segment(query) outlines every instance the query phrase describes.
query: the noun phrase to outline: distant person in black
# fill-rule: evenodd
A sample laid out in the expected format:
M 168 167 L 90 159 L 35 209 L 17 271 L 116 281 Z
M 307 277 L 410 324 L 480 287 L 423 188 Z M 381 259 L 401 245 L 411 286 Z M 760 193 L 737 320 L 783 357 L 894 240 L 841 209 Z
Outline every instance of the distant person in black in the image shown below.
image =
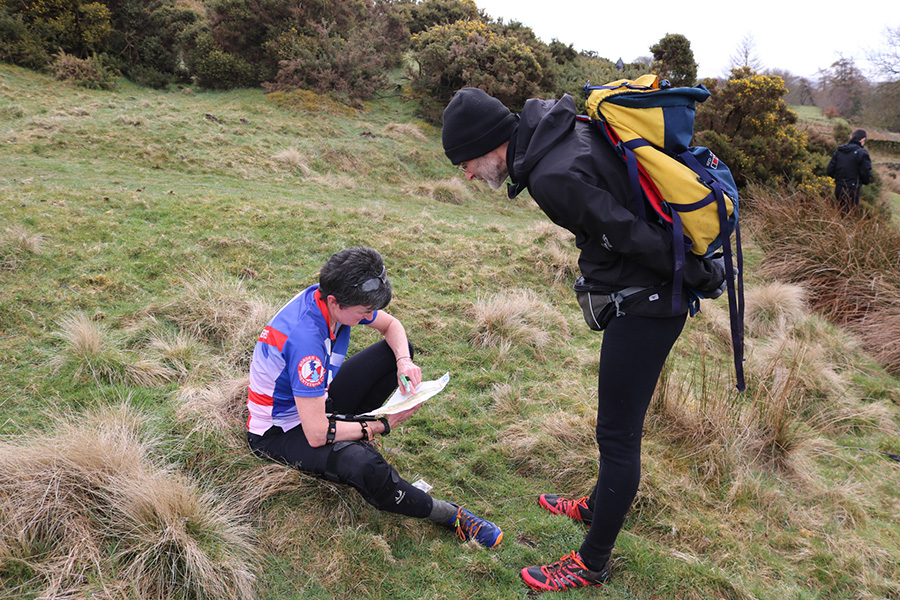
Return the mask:
M 835 197 L 843 214 L 847 214 L 857 209 L 859 205 L 860 191 L 862 185 L 870 183 L 871 177 L 871 159 L 864 147 L 867 137 L 866 130 L 858 129 L 853 132 L 849 141 L 845 144 L 838 147 L 831 159 L 826 171 L 827 175 L 835 180 Z

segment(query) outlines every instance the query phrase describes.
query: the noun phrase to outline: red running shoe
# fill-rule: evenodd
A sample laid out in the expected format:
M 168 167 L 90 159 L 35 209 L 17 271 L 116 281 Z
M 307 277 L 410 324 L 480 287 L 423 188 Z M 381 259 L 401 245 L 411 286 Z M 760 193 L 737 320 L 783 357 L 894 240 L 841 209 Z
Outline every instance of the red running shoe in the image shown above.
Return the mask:
M 556 495 L 548 494 L 541 494 L 538 499 L 539 505 L 552 514 L 561 514 L 569 517 L 577 521 L 590 525 L 593 517 L 593 511 L 588 507 L 587 503 L 588 497 L 583 497 L 576 500 L 569 500 Z
M 592 571 L 584 565 L 578 552 L 574 552 L 561 558 L 558 562 L 545 566 L 533 566 L 522 569 L 521 575 L 525 583 L 533 589 L 540 591 L 563 591 L 583 587 L 601 587 L 610 580 L 609 559 L 600 571 Z

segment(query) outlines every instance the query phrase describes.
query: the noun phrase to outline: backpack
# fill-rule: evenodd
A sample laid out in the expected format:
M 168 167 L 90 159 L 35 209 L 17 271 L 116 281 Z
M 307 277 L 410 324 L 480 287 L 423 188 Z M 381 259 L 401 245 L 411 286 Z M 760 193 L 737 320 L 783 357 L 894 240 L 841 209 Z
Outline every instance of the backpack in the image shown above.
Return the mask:
M 666 224 L 672 233 L 675 258 L 673 269 L 673 313 L 680 310 L 683 265 L 687 251 L 703 257 L 724 256 L 734 357 L 738 390 L 745 389 L 743 370 L 743 265 L 738 222 L 738 191 L 730 169 L 706 147 L 691 147 L 696 102 L 704 102 L 711 94 L 704 86 L 672 88 L 666 80 L 660 84 L 656 75 L 645 75 L 635 80 L 619 80 L 603 86 L 584 86 L 587 117 L 578 117 L 593 123 L 616 149 L 628 168 L 636 211 L 643 219 L 648 220 L 645 204 L 651 205 L 658 220 Z M 689 290 L 691 316 L 699 310 L 699 299 L 704 296 L 697 290 Z M 734 255 L 731 249 L 731 234 L 736 241 Z M 736 285 L 733 255 L 737 261 Z

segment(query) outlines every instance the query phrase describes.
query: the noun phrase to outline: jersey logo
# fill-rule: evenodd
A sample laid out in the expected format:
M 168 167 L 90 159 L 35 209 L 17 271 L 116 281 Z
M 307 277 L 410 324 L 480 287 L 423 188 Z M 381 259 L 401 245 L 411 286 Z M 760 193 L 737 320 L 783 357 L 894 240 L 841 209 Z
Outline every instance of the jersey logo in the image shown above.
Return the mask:
M 258 341 L 276 348 L 281 352 L 288 337 L 285 334 L 267 325 L 260 335 Z
M 325 371 L 324 365 L 320 359 L 314 355 L 309 355 L 300 360 L 298 366 L 298 372 L 301 382 L 308 387 L 318 387 L 324 383 Z

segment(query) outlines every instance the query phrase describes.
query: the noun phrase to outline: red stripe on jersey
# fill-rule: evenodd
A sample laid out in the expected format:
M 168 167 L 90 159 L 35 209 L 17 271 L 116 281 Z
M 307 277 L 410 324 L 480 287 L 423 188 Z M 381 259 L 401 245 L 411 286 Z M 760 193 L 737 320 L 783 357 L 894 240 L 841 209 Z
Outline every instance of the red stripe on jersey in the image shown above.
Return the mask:
M 248 397 L 248 401 L 258 405 L 265 406 L 273 406 L 274 401 L 272 396 L 256 393 L 251 388 L 249 391 Z
M 266 326 L 258 339 L 258 341 L 274 347 L 281 352 L 288 336 L 275 329 L 270 326 Z

